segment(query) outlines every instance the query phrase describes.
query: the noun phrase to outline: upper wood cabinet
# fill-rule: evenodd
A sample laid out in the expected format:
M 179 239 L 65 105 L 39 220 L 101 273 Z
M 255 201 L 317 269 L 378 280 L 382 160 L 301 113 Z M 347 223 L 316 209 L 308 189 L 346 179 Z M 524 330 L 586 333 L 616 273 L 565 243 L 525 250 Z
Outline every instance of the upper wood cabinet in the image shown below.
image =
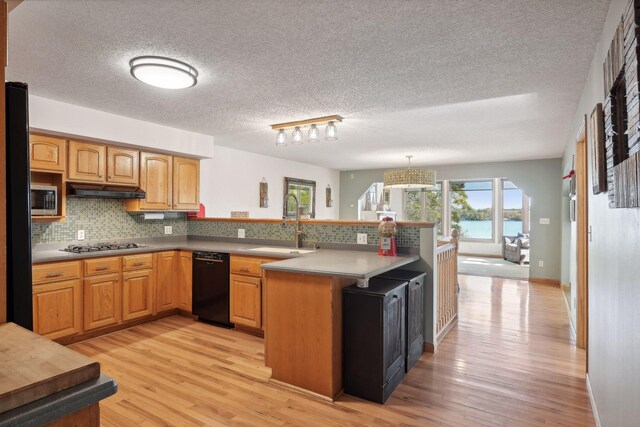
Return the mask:
M 179 273 L 177 302 L 178 308 L 190 312 L 192 311 L 192 252 L 181 251 L 179 254 L 179 267 L 178 269 Z
M 177 280 L 178 262 L 178 252 L 175 251 L 157 252 L 156 267 L 156 310 L 159 312 L 170 309 L 176 308 L 177 290 L 175 285 Z
M 180 210 L 199 210 L 199 170 L 200 162 L 199 160 L 174 157 L 173 160 L 173 209 Z
M 69 156 L 68 179 L 75 181 L 106 182 L 106 146 L 102 145 L 88 143 L 75 141 L 69 141 Z
M 110 183 L 118 184 L 139 185 L 139 161 L 140 155 L 139 151 L 117 147 L 108 146 L 107 149 L 107 176 L 106 181 Z
M 138 203 L 139 209 L 146 210 L 170 210 L 172 207 L 172 189 L 171 185 L 173 173 L 173 161 L 172 156 L 158 154 L 154 153 L 142 152 L 140 155 L 140 186 L 146 193 L 146 198 L 142 200 L 132 200 L 131 202 Z
M 36 170 L 40 170 L 64 172 L 66 164 L 66 150 L 67 140 L 31 134 L 30 137 L 30 168 Z

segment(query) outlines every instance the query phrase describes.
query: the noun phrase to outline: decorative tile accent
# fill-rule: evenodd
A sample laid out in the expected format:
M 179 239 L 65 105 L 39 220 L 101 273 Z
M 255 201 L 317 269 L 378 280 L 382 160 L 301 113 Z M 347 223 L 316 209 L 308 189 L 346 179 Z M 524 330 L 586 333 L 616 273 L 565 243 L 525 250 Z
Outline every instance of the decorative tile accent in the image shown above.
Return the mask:
M 81 229 L 85 230 L 86 240 L 105 240 L 133 238 L 160 237 L 164 236 L 164 226 L 169 225 L 173 227 L 173 235 L 182 236 L 187 234 L 187 221 L 185 213 L 170 213 L 178 219 L 152 220 L 142 220 L 138 213 L 129 213 L 125 211 L 124 200 L 76 198 L 69 197 L 66 205 L 67 217 L 65 222 L 42 223 L 33 223 L 31 236 L 32 246 L 39 243 L 64 243 L 77 240 L 77 230 Z
M 246 238 L 251 239 L 280 240 L 293 240 L 295 225 L 290 223 L 285 226 L 272 223 L 249 223 L 194 221 L 188 221 L 188 235 L 195 235 L 217 237 L 237 237 L 237 228 L 244 228 Z M 356 226 L 327 225 L 323 224 L 316 225 L 305 223 L 302 227 L 304 242 L 329 243 L 356 244 L 356 233 L 367 233 L 369 244 L 376 245 L 379 239 L 377 227 L 368 225 Z M 416 227 L 398 227 L 397 246 L 410 247 L 419 247 L 420 235 L 420 228 Z

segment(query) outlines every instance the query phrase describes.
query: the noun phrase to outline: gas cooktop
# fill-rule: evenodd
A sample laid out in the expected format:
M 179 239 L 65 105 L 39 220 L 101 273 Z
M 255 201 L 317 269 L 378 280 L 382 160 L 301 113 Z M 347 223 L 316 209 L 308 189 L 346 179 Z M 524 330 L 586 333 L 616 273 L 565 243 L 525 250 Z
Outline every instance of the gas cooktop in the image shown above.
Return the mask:
M 83 244 L 70 244 L 67 248 L 61 249 L 63 251 L 76 253 L 93 252 L 101 251 L 118 250 L 140 248 L 144 246 L 131 242 L 103 242 L 105 243 Z

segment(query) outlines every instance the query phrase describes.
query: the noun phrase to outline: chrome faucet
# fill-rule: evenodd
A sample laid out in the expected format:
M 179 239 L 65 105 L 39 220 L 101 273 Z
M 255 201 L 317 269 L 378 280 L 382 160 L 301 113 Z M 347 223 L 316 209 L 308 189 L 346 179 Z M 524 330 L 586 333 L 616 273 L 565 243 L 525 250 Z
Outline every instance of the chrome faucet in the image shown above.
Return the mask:
M 283 209 L 282 226 L 284 227 L 286 224 L 287 215 L 286 217 L 287 209 L 287 203 L 289 198 L 292 197 L 296 204 L 296 214 L 295 219 L 296 223 L 294 237 L 294 243 L 296 248 L 302 248 L 302 238 L 303 234 L 301 228 L 299 209 L 299 202 L 296 196 L 291 193 L 285 195 L 283 203 Z

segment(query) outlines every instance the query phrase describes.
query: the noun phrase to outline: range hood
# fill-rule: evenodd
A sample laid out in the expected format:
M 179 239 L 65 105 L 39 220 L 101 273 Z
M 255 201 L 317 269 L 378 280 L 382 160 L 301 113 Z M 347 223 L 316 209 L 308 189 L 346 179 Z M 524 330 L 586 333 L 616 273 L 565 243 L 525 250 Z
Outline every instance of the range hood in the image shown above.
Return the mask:
M 67 183 L 67 195 L 69 196 L 89 198 L 102 198 L 125 199 L 143 199 L 146 197 L 146 193 L 141 188 L 134 186 L 120 186 L 96 184 L 85 184 Z

